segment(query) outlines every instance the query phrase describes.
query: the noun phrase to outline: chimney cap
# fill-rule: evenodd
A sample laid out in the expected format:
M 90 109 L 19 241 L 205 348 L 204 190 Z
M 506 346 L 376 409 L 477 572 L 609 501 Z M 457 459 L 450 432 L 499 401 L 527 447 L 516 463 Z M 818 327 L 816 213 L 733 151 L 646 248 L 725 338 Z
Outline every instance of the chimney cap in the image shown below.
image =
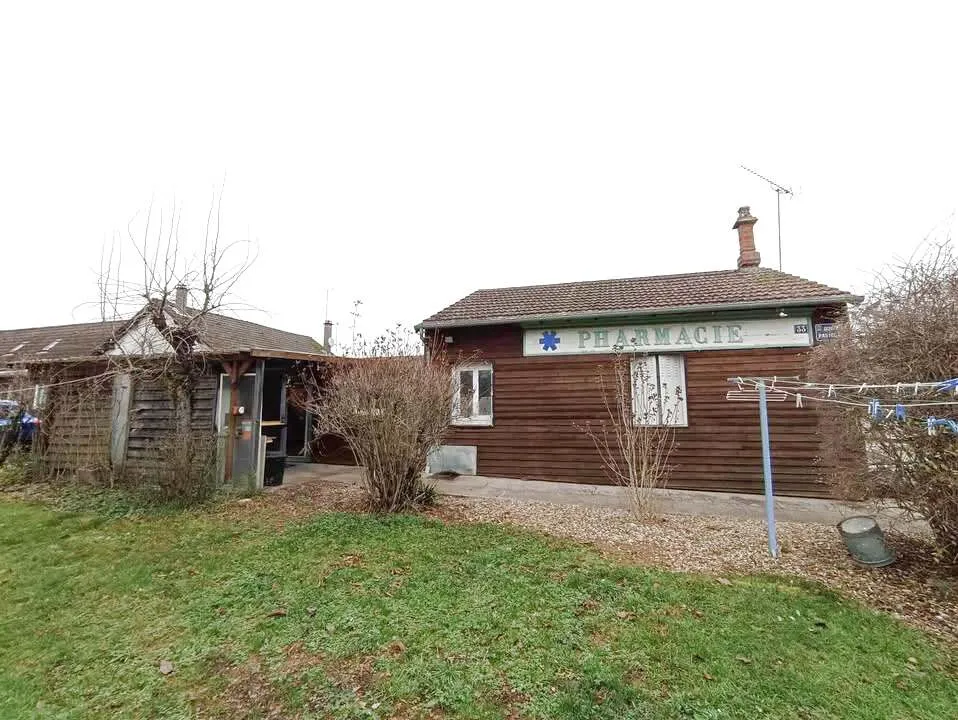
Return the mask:
M 740 225 L 750 224 L 753 225 L 757 222 L 757 218 L 751 215 L 750 206 L 743 206 L 738 209 L 738 216 L 732 229 L 738 229 Z

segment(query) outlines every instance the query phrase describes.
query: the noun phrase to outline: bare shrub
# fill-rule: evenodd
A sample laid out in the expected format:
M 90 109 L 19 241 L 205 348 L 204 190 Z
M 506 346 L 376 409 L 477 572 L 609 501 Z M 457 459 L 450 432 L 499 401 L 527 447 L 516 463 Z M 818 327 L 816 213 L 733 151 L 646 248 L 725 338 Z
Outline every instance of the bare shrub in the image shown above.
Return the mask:
M 670 457 L 675 445 L 674 431 L 671 424 L 678 410 L 679 398 L 662 398 L 653 388 L 646 365 L 640 362 L 634 363 L 632 354 L 616 352 L 608 366 L 600 367 L 595 376 L 604 407 L 604 418 L 597 423 L 576 424 L 592 441 L 599 455 L 605 472 L 611 481 L 627 489 L 632 512 L 639 519 L 648 519 L 654 516 L 655 490 L 666 486 L 671 472 Z M 633 402 L 633 388 L 641 388 L 644 402 Z
M 215 434 L 202 434 L 186 429 L 172 432 L 155 446 L 155 454 L 149 474 L 143 477 L 147 481 L 152 480 L 155 486 L 142 488 L 152 491 L 162 501 L 201 502 L 211 497 L 218 488 L 217 441 Z
M 363 469 L 363 487 L 370 509 L 381 512 L 397 512 L 425 504 L 433 495 L 422 479 L 429 452 L 440 444 L 448 426 L 453 393 L 450 366 L 444 355 L 426 357 L 419 338 L 399 328 L 369 344 L 360 343 L 355 349 L 359 357 L 337 359 L 324 371 L 309 371 L 304 379 L 306 390 L 302 406 L 316 415 L 318 431 L 339 436 L 346 441 Z
M 936 382 L 954 377 L 958 371 L 958 263 L 948 241 L 887 269 L 873 280 L 865 303 L 851 311 L 849 318 L 840 324 L 835 341 L 817 346 L 810 357 L 809 378 L 823 383 L 848 383 L 895 384 L 901 382 Z M 926 518 L 935 533 L 942 562 L 958 563 L 958 436 L 945 432 L 929 435 L 925 416 L 954 418 L 958 405 L 937 405 L 915 409 L 903 422 L 894 419 L 868 420 L 860 407 L 831 406 L 823 408 L 823 462 L 834 472 L 839 491 L 853 497 L 894 500 L 901 507 Z M 875 397 L 886 411 L 898 403 L 939 402 L 958 399 L 937 392 L 917 393 L 907 387 L 884 390 Z M 871 398 L 859 397 L 861 403 Z

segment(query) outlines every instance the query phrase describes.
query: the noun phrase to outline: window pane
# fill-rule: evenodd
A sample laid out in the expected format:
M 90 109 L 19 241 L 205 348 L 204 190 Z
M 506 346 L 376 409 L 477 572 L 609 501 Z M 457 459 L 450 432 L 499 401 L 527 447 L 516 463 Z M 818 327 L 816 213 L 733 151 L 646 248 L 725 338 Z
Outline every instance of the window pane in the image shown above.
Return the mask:
M 459 372 L 459 415 L 462 417 L 471 417 L 473 414 L 473 406 L 474 386 L 473 381 L 474 373 L 470 370 Z
M 487 416 L 492 414 L 492 370 L 479 370 L 478 373 L 478 414 Z
M 492 394 L 492 370 L 480 370 L 478 373 L 478 381 L 479 399 L 490 398 Z

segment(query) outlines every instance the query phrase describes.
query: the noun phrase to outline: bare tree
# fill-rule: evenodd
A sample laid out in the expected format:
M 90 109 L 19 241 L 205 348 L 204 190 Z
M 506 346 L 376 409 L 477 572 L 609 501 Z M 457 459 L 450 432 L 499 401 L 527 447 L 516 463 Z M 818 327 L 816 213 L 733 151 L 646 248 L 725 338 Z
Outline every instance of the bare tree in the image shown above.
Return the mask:
M 634 355 L 617 349 L 610 363 L 598 368 L 595 379 L 603 402 L 604 416 L 598 423 L 576 424 L 592 441 L 599 455 L 605 472 L 611 481 L 626 488 L 633 513 L 638 519 L 647 519 L 654 515 L 655 490 L 666 486 L 671 471 L 670 458 L 675 445 L 672 423 L 681 401 L 680 396 L 660 397 L 657 386 L 651 377 L 646 362 L 633 362 Z
M 222 237 L 221 195 L 213 197 L 206 219 L 200 250 L 192 255 L 185 251 L 180 234 L 180 209 L 174 205 L 170 212 L 147 210 L 140 229 L 134 229 L 136 218 L 128 224 L 124 238 L 115 240 L 103 254 L 98 284 L 101 318 L 115 323 L 114 337 L 107 355 L 111 368 L 118 373 L 129 373 L 137 383 L 153 383 L 166 388 L 172 410 L 171 435 L 162 445 L 169 471 L 163 474 L 173 483 L 164 487 L 165 493 L 179 495 L 189 491 L 196 468 L 207 464 L 197 462 L 198 453 L 204 452 L 204 443 L 198 443 L 191 426 L 197 379 L 205 373 L 207 357 L 215 352 L 205 331 L 210 315 L 234 307 L 233 289 L 253 262 L 249 240 L 225 242 Z M 133 257 L 133 263 L 124 263 L 124 255 Z
M 453 393 L 450 364 L 443 354 L 425 354 L 419 338 L 398 328 L 370 343 L 357 342 L 355 350 L 358 357 L 337 359 L 324 371 L 310 371 L 305 378 L 306 391 L 302 406 L 317 416 L 318 431 L 336 435 L 344 439 L 363 468 L 363 489 L 371 509 L 383 512 L 396 512 L 415 507 L 430 500 L 431 491 L 422 480 L 429 453 L 441 443 L 449 424 Z
M 896 384 L 907 382 L 938 382 L 958 375 L 958 263 L 949 241 L 934 245 L 875 276 L 864 303 L 840 323 L 836 339 L 816 347 L 810 359 L 810 379 L 825 383 L 868 383 L 894 386 L 871 398 L 881 410 L 873 421 L 858 407 L 827 405 L 821 410 L 825 426 L 823 460 L 835 477 L 840 491 L 849 496 L 889 500 L 927 519 L 935 533 L 943 562 L 958 563 L 958 436 L 946 432 L 929 434 L 926 416 L 955 419 L 958 409 L 953 392 L 918 392 Z M 891 414 L 897 406 L 924 402 L 930 404 L 909 410 L 903 418 Z

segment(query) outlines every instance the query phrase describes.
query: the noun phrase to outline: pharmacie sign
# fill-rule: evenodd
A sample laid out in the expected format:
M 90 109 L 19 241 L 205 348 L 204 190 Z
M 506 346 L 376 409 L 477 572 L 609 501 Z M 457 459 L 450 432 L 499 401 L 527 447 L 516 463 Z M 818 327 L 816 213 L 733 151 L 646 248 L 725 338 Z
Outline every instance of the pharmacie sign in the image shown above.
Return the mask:
M 620 347 L 624 351 L 647 352 L 681 352 L 708 350 L 786 347 L 808 347 L 811 343 L 810 323 L 807 317 L 788 317 L 783 318 L 687 323 L 609 325 L 532 329 L 525 329 L 523 353 L 527 356 L 609 353 Z

